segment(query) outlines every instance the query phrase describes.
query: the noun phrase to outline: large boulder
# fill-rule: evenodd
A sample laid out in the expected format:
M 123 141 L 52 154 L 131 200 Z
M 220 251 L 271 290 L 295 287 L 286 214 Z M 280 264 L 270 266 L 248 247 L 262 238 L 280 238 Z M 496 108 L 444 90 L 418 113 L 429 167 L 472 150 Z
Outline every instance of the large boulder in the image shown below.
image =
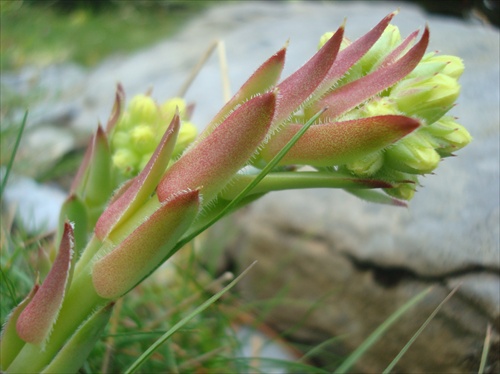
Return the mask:
M 266 315 L 268 321 L 282 330 L 293 330 L 294 338 L 319 341 L 334 336 L 343 336 L 334 352 L 343 354 L 353 350 L 391 314 L 419 292 L 433 285 L 431 293 L 420 304 L 405 315 L 359 363 L 358 369 L 367 372 L 379 372 L 385 368 L 438 305 L 455 286 L 460 285 L 457 293 L 447 303 L 399 363 L 396 370 L 402 372 L 463 372 L 477 370 L 488 325 L 493 325 L 493 353 L 498 349 L 500 328 L 499 169 L 499 31 L 481 25 L 450 19 L 430 17 L 413 8 L 403 6 L 395 22 L 405 34 L 429 21 L 431 31 L 431 48 L 438 48 L 442 53 L 460 55 L 467 68 L 461 80 L 463 91 L 457 107 L 452 112 L 474 135 L 474 142 L 454 158 L 445 160 L 435 174 L 423 179 L 423 186 L 407 209 L 368 204 L 342 191 L 319 190 L 272 193 L 258 201 L 225 223 L 232 227 L 234 240 L 227 244 L 230 259 L 241 270 L 256 259 L 259 263 L 239 286 L 249 300 L 271 303 Z M 302 25 L 298 48 L 302 52 L 310 50 L 304 44 L 315 44 L 311 34 L 333 28 L 342 17 L 347 16 L 347 36 L 358 36 L 395 6 L 387 3 L 347 5 L 342 3 L 324 4 L 296 3 L 281 7 L 283 21 L 270 26 L 262 22 L 262 27 L 272 27 L 273 35 L 281 34 L 288 24 Z M 253 34 L 260 23 L 243 23 L 235 33 L 243 40 L 252 36 L 252 43 L 258 43 L 259 36 Z M 488 371 L 499 371 L 499 357 L 491 354 Z M 297 47 L 292 36 L 290 51 Z M 261 44 L 269 43 L 269 38 L 263 38 Z

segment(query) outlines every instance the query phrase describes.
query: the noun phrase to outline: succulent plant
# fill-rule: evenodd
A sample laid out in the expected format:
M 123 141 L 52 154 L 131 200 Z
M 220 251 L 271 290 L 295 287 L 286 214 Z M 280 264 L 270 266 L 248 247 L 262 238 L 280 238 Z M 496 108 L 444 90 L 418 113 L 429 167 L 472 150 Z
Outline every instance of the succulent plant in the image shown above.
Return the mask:
M 431 173 L 441 160 L 469 143 L 471 138 L 466 129 L 447 114 L 459 95 L 460 87 L 457 81 L 464 68 L 459 57 L 425 54 L 429 39 L 429 29 L 425 29 L 417 41 L 418 31 L 401 40 L 398 28 L 390 24 L 393 12 L 365 35 L 352 43 L 344 38 L 344 26 L 322 37 L 318 52 L 296 72 L 279 83 L 287 47 L 282 48 L 262 64 L 197 137 L 194 126 L 189 122 L 189 107 L 182 98 L 174 98 L 159 106 L 149 95 L 137 95 L 124 110 L 125 96 L 120 85 L 117 90 L 115 105 L 105 129 L 100 125 L 91 142 L 62 211 L 58 254 L 49 273 L 41 285 L 37 283 L 28 297 L 14 309 L 2 333 L 1 368 L 2 372 L 77 372 L 106 323 L 114 302 L 132 289 L 187 242 L 223 216 L 271 191 L 301 188 L 343 188 L 369 201 L 400 205 L 413 196 L 419 175 Z

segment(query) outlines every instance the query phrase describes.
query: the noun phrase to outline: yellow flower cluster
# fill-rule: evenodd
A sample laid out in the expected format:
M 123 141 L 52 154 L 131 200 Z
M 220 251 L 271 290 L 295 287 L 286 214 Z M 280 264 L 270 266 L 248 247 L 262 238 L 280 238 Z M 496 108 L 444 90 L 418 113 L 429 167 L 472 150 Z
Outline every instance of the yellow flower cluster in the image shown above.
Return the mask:
M 415 69 L 402 80 L 362 105 L 345 114 L 343 119 L 370 117 L 384 115 L 403 115 L 418 119 L 422 126 L 418 129 L 384 150 L 371 154 L 343 166 L 348 171 L 358 176 L 403 181 L 398 188 L 388 189 L 386 192 L 396 197 L 408 200 L 412 197 L 418 184 L 417 175 L 431 173 L 438 165 L 442 157 L 446 157 L 470 143 L 472 137 L 464 127 L 456 122 L 455 118 L 446 114 L 455 104 L 460 92 L 458 80 L 464 69 L 463 61 L 455 56 L 430 53 L 425 55 Z M 375 45 L 336 83 L 339 87 L 374 71 L 383 63 L 391 63 L 390 59 L 399 57 L 388 55 L 403 42 L 398 28 L 390 24 Z M 320 40 L 320 47 L 331 37 L 331 33 L 326 33 Z M 343 49 L 351 44 L 347 39 L 343 44 Z
M 121 116 L 116 125 L 111 136 L 112 158 L 113 167 L 126 177 L 136 176 L 148 162 L 171 121 L 177 108 L 181 119 L 181 127 L 172 158 L 178 157 L 183 151 L 197 136 L 197 128 L 188 120 L 189 116 L 187 105 L 183 98 L 173 98 L 159 105 L 149 96 L 140 94 L 136 96 L 131 100 L 127 109 Z

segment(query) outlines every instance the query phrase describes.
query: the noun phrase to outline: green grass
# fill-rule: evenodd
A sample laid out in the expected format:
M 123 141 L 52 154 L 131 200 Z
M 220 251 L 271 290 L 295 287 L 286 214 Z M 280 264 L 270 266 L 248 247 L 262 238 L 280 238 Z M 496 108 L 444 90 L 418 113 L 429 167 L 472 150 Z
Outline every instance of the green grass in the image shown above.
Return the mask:
M 211 296 L 206 286 L 211 283 L 211 279 L 198 264 L 189 259 L 191 253 L 187 251 L 175 260 L 175 266 L 160 269 L 154 276 L 140 285 L 124 298 L 116 308 L 102 342 L 96 348 L 88 361 L 86 372 L 95 372 L 103 369 L 107 372 L 123 372 L 133 364 L 140 355 L 152 348 L 154 343 L 180 320 L 191 313 L 207 299 Z M 229 333 L 231 316 L 221 311 L 225 306 L 218 304 L 214 304 L 186 324 L 170 339 L 164 344 L 158 347 L 150 358 L 144 361 L 141 372 L 182 372 L 188 373 L 200 369 L 215 373 L 221 369 L 213 360 L 195 360 L 208 352 L 217 351 L 223 357 L 235 349 L 237 344 Z M 235 300 L 230 296 L 223 304 L 228 305 Z M 107 353 L 105 346 L 112 347 L 112 351 Z M 107 361 L 107 368 L 102 366 Z M 108 355 L 108 360 L 103 359 Z
M 81 8 L 68 13 L 49 5 L 52 2 L 39 2 L 37 6 L 13 0 L 5 2 L 2 0 L 2 10 L 0 14 L 0 71 L 15 70 L 26 65 L 45 66 L 51 64 L 65 62 L 73 62 L 90 67 L 95 65 L 111 54 L 132 52 L 172 35 L 188 20 L 212 2 L 182 1 L 180 6 L 147 6 L 148 2 L 136 2 L 128 1 L 118 2 L 116 6 L 103 9 L 99 12 L 93 12 L 89 9 Z

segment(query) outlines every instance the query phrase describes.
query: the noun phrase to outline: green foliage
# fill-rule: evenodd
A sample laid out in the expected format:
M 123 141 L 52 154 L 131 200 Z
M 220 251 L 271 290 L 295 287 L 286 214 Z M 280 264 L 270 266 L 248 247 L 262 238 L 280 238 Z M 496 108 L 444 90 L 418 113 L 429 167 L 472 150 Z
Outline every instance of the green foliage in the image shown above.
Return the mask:
M 17 69 L 25 65 L 45 66 L 51 64 L 71 61 L 86 66 L 93 66 L 110 54 L 131 52 L 158 41 L 173 34 L 188 18 L 207 5 L 203 2 L 182 2 L 189 6 L 176 7 L 170 6 L 138 6 L 143 2 L 118 2 L 119 6 L 103 8 L 100 12 L 94 12 L 87 7 L 77 7 L 66 13 L 61 13 L 54 5 L 54 1 L 37 3 L 37 7 L 17 0 L 16 5 L 7 6 L 2 4 L 0 15 L 0 71 Z
M 21 226 L 13 224 L 13 219 L 8 215 L 12 212 L 2 212 L 0 219 L 0 297 L 0 325 L 4 325 L 7 316 L 15 305 L 21 302 L 29 292 L 35 282 L 38 257 L 38 250 L 41 246 L 50 247 L 48 240 L 41 236 L 33 236 L 28 234 Z

